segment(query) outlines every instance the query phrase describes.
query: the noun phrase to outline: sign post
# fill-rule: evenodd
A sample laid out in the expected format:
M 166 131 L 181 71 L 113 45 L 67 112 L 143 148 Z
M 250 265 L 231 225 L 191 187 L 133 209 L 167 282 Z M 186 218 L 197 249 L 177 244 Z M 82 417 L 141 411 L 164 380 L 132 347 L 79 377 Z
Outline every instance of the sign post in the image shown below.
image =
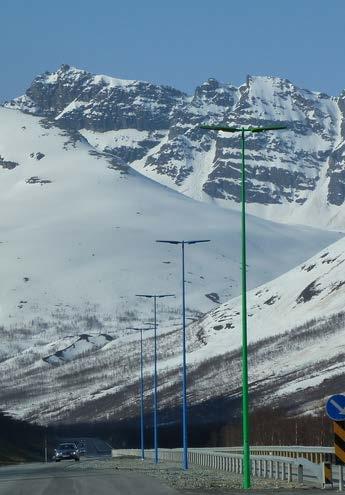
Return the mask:
M 345 463 L 345 395 L 338 394 L 330 397 L 326 404 L 326 412 L 329 418 L 333 420 L 334 441 L 335 459 L 335 464 L 339 465 L 339 491 L 343 491 L 343 466 Z
M 331 459 L 327 459 L 323 462 L 322 467 L 322 488 L 333 488 L 332 470 L 332 466 Z

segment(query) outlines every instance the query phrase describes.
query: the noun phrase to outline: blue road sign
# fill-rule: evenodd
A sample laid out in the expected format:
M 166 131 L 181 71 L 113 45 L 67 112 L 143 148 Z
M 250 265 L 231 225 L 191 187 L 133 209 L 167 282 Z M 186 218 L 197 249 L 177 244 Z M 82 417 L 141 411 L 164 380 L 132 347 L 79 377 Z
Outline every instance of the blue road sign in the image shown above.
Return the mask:
M 329 418 L 335 421 L 341 421 L 345 420 L 345 395 L 336 394 L 338 395 L 334 395 L 329 398 L 326 404 L 326 412 Z

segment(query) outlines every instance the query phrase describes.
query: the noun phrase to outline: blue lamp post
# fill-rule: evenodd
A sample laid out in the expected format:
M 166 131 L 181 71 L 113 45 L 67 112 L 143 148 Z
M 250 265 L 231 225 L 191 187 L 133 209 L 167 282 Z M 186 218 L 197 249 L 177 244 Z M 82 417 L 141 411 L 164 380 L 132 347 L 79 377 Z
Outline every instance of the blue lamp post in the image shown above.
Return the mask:
M 154 398 L 153 411 L 154 433 L 154 446 L 155 454 L 154 461 L 157 465 L 158 461 L 158 442 L 157 419 L 157 299 L 161 298 L 170 297 L 176 297 L 172 294 L 136 294 L 137 297 L 151 298 L 154 302 Z
M 182 396 L 182 412 L 183 434 L 183 467 L 186 471 L 188 468 L 188 432 L 187 409 L 187 384 L 186 349 L 186 330 L 185 299 L 185 245 L 197 244 L 199 243 L 210 242 L 210 240 L 197 240 L 189 241 L 181 240 L 183 241 L 173 240 L 158 240 L 155 242 L 178 245 L 181 245 L 182 251 L 182 340 L 183 362 Z
M 145 459 L 144 438 L 144 389 L 143 366 L 143 331 L 151 329 L 147 328 L 128 327 L 128 330 L 140 330 L 140 379 L 141 383 L 140 390 L 141 402 L 140 429 L 140 433 L 141 459 L 143 460 Z

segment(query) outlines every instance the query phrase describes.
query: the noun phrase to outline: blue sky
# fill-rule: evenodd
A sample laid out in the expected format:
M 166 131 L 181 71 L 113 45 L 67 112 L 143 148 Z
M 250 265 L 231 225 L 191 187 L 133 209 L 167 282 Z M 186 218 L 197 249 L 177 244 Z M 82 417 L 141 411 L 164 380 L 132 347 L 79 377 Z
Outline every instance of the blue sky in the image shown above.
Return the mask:
M 245 1 L 225 0 L 82 0 L 1 0 L 0 58 L 1 62 L 0 101 L 23 93 L 35 75 L 46 70 L 53 71 L 64 62 L 94 72 L 132 79 L 140 79 L 174 86 L 189 93 L 199 84 L 210 77 L 238 85 L 244 82 L 247 74 L 282 76 L 303 87 L 336 95 L 345 88 L 345 27 L 345 0 L 291 0 L 283 2 L 278 0 L 249 0 Z

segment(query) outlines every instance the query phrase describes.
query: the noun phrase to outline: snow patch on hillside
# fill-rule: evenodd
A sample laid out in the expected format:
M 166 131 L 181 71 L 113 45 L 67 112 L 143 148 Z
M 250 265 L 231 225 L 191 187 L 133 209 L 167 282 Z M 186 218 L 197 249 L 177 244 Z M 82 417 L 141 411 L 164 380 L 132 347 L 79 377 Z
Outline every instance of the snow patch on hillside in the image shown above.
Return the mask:
M 60 350 L 49 356 L 43 358 L 44 361 L 50 364 L 55 365 L 67 362 L 77 358 L 81 356 L 94 351 L 100 349 L 109 343 L 113 338 L 106 334 L 92 335 L 86 334 L 82 334 L 76 342 L 65 348 Z

